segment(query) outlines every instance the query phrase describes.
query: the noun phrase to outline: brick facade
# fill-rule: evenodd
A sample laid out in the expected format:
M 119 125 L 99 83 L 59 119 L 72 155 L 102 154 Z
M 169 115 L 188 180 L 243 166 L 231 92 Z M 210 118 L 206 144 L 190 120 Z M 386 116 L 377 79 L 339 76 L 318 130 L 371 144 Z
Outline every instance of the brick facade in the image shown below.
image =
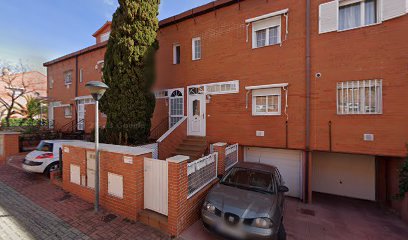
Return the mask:
M 144 187 L 144 171 L 143 169 L 145 157 L 151 157 L 151 153 L 135 156 L 124 154 L 102 151 L 100 154 L 100 205 L 105 208 L 124 217 L 134 220 L 138 220 L 138 213 L 143 209 L 144 193 L 143 189 Z M 95 152 L 91 149 L 88 149 L 71 146 L 64 146 L 63 161 L 63 189 L 72 193 L 89 202 L 94 202 L 94 191 L 93 189 L 83 185 L 82 178 L 87 176 L 86 153 L 88 151 Z M 123 176 L 123 199 L 108 194 L 108 172 Z M 70 164 L 72 164 L 80 166 L 81 180 L 81 185 L 78 185 L 70 181 Z M 133 164 L 124 163 L 123 158 L 125 156 L 131 156 L 133 159 Z M 65 152 L 65 148 L 69 148 L 69 152 Z
M 187 134 L 187 120 L 185 120 L 177 127 L 165 138 L 162 141 L 158 140 L 160 141 L 158 146 L 159 150 L 159 158 L 161 159 L 165 159 L 171 157 L 172 155 L 176 150 L 176 149 L 185 138 L 186 138 Z

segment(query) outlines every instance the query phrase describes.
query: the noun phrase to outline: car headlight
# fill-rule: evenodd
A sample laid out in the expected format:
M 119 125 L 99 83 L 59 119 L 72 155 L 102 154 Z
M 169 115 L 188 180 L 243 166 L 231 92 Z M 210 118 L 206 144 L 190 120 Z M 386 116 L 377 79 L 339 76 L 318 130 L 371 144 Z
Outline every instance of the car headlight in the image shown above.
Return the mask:
M 273 223 L 271 219 L 267 218 L 257 218 L 253 219 L 246 219 L 245 218 L 244 223 L 253 227 L 261 228 L 265 229 L 269 229 L 273 227 Z
M 203 206 L 203 209 L 209 212 L 214 213 L 215 213 L 216 209 L 216 207 L 212 204 L 209 202 L 205 202 Z

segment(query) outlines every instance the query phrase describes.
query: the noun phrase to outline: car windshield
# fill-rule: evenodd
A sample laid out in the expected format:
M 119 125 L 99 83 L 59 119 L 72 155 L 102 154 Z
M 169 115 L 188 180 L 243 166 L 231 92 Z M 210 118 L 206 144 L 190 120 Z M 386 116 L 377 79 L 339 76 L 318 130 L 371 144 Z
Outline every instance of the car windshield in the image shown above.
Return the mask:
M 48 143 L 50 142 L 41 141 L 36 150 L 40 151 L 49 152 L 53 152 L 53 143 Z
M 250 169 L 245 168 L 235 167 L 228 172 L 226 176 L 222 179 L 220 183 L 225 185 L 242 188 L 253 191 L 276 194 L 276 183 L 273 177 L 272 178 L 272 173 Z

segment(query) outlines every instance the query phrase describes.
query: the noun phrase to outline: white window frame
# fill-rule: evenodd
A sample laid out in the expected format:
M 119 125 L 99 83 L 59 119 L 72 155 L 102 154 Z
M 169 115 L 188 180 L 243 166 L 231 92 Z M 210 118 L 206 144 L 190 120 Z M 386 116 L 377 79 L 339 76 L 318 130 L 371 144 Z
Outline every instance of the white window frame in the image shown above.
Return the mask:
M 252 115 L 255 116 L 277 116 L 281 115 L 281 105 L 282 99 L 281 101 L 282 96 L 281 87 L 276 87 L 274 88 L 260 89 L 256 90 L 252 90 Z M 268 96 L 278 96 L 278 111 L 276 112 L 268 112 Z M 266 112 L 257 112 L 256 109 L 256 98 L 258 97 L 266 97 Z
M 204 86 L 204 90 L 206 95 L 211 95 L 228 94 L 239 93 L 239 80 L 232 80 L 234 81 L 219 82 L 206 84 L 200 86 Z M 213 91 L 209 91 L 209 88 L 214 87 L 218 88 L 215 86 L 219 86 L 219 89 L 221 90 Z M 230 90 L 226 90 L 221 89 L 226 85 L 230 85 L 235 87 L 230 87 Z
M 53 89 L 54 81 L 53 77 L 51 75 L 49 78 L 49 88 L 52 89 Z
M 83 81 L 83 68 L 80 68 L 79 75 L 79 82 L 82 83 Z
M 192 39 L 192 59 L 193 61 L 200 60 L 202 57 L 202 44 L 201 37 L 196 37 Z M 196 56 L 197 52 L 196 54 L 196 43 L 198 40 L 200 44 L 199 45 L 199 54 L 200 52 L 199 56 Z
M 173 44 L 173 64 L 175 65 L 179 65 L 181 63 L 181 45 L 179 44 Z M 179 47 L 180 49 L 180 55 L 178 60 L 180 61 L 177 64 L 177 47 Z
M 109 40 L 110 35 L 111 31 L 109 31 L 100 35 L 100 42 L 104 42 L 108 40 Z
M 338 115 L 371 115 L 382 114 L 383 110 L 382 79 L 374 79 L 372 80 L 350 81 L 337 83 L 336 94 L 336 106 Z M 368 107 L 370 108 L 372 104 L 371 100 L 372 94 L 371 88 L 374 88 L 374 103 L 375 111 L 366 111 L 367 108 L 365 98 L 366 100 L 366 87 L 370 88 L 368 90 L 369 94 L 368 99 L 369 97 Z M 355 98 L 353 93 L 351 97 L 348 90 L 352 88 L 352 92 L 357 89 L 358 99 Z M 352 105 L 350 112 L 350 106 L 349 108 L 348 106 Z M 352 107 L 357 105 L 357 112 L 356 107 Z M 345 102 L 346 108 L 344 105 Z
M 278 45 L 282 44 L 282 15 L 278 15 L 272 17 L 260 20 L 252 23 L 252 48 L 254 49 L 271 46 Z M 271 44 L 269 41 L 269 29 L 274 27 L 278 27 L 278 42 L 276 43 Z M 256 33 L 263 30 L 267 31 L 266 32 L 265 46 L 259 46 L 258 48 L 257 41 L 257 37 Z
M 365 4 L 366 0 L 340 0 L 339 2 L 337 12 L 338 10 L 338 20 L 337 18 L 338 24 L 337 23 L 338 28 L 337 31 L 339 32 L 351 30 L 374 25 L 381 23 L 380 18 L 381 17 L 380 12 L 381 7 L 380 9 L 381 4 L 380 0 L 376 0 L 376 22 L 371 24 L 365 24 Z M 340 8 L 349 5 L 354 4 L 356 3 L 360 3 L 360 21 L 361 25 L 360 26 L 344 29 L 340 29 Z
M 114 197 L 116 197 L 122 199 L 123 199 L 124 193 L 124 191 L 123 176 L 121 175 L 109 172 L 108 173 L 108 194 Z M 117 185 L 119 186 L 115 186 L 115 183 L 119 184 Z
M 175 88 L 177 89 L 172 89 L 168 90 L 169 104 L 169 128 L 171 128 L 178 123 L 176 121 L 172 126 L 172 118 L 178 118 L 183 119 L 184 115 L 184 108 L 185 104 L 184 95 L 184 88 Z M 181 114 L 175 115 L 172 114 L 172 100 L 174 100 L 175 99 L 182 99 L 182 109 Z M 181 92 L 182 96 L 171 96 L 174 91 L 178 91 L 177 90 Z

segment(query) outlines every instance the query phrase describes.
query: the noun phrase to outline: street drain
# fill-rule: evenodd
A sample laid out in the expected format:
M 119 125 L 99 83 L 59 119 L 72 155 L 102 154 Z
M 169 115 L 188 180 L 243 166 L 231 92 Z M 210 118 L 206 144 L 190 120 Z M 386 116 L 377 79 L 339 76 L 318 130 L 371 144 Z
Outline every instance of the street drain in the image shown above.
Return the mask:
M 62 202 L 63 201 L 71 198 L 71 195 L 69 193 L 65 193 L 63 197 L 62 195 L 62 197 L 55 200 L 55 201 L 60 202 Z
M 102 218 L 102 220 L 103 222 L 108 223 L 115 219 L 117 216 L 113 214 L 109 214 L 105 216 Z
M 300 212 L 305 215 L 315 216 L 315 211 L 314 210 L 306 209 L 302 209 L 304 208 L 300 209 Z

